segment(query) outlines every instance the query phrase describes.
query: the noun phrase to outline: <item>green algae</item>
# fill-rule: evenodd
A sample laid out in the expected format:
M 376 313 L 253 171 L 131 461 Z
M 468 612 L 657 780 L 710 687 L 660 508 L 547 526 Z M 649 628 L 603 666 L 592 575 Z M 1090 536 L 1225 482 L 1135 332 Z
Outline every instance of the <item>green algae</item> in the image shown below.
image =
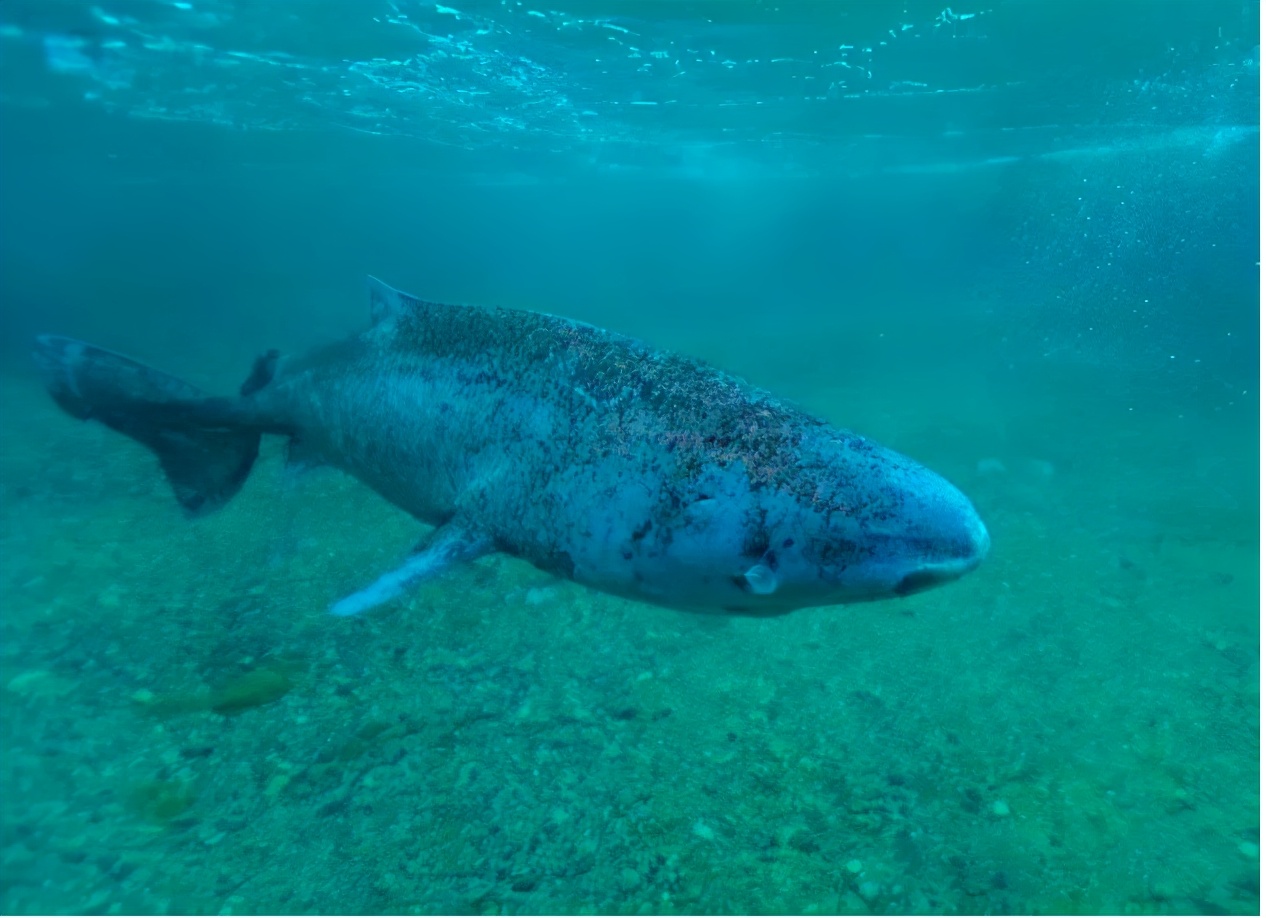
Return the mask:
M 289 693 L 296 686 L 296 666 L 285 662 L 273 662 L 236 674 L 221 683 L 209 693 L 186 694 L 176 693 L 161 695 L 143 689 L 132 695 L 134 701 L 155 716 L 166 717 L 208 711 L 225 716 L 234 716 L 249 710 L 274 703 Z
M 229 681 L 212 694 L 207 706 L 209 710 L 228 716 L 239 714 L 250 709 L 270 704 L 285 696 L 295 686 L 291 675 L 283 668 L 262 667 L 244 673 Z
M 152 780 L 136 786 L 128 793 L 126 801 L 131 810 L 148 821 L 161 825 L 169 825 L 184 816 L 196 801 L 196 795 L 191 785 L 187 782 L 175 780 Z

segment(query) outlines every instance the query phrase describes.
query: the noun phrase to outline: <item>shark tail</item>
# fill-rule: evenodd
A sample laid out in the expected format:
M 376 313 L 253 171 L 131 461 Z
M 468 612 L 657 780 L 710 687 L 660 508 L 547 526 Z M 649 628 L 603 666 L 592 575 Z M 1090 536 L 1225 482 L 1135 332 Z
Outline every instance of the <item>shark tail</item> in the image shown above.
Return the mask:
M 120 354 L 72 339 L 44 334 L 36 338 L 34 357 L 52 397 L 68 414 L 83 420 L 96 420 L 146 446 L 157 458 L 182 508 L 189 517 L 203 516 L 222 507 L 241 489 L 257 457 L 263 428 L 254 418 L 249 399 L 212 398 L 190 384 Z M 242 389 L 242 396 L 250 396 L 270 382 L 277 363 L 276 351 L 260 357 Z

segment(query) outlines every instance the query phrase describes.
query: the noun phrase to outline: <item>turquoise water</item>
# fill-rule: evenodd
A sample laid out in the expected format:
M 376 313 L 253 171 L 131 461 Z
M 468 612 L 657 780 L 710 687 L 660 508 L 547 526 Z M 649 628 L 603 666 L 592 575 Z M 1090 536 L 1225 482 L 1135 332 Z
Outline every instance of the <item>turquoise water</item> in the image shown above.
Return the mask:
M 995 3 L 978 9 L 911 3 L 481 3 L 28 1 L 0 4 L 0 713 L 0 909 L 7 913 L 1255 913 L 1259 912 L 1259 64 L 1256 3 Z M 502 555 L 481 559 L 357 620 L 328 617 L 330 603 L 396 565 L 425 528 L 337 472 L 286 475 L 280 442 L 270 440 L 242 493 L 217 515 L 185 521 L 148 452 L 103 427 L 72 421 L 47 398 L 28 358 L 32 333 L 71 334 L 146 360 L 213 392 L 234 392 L 262 350 L 302 351 L 364 328 L 365 273 L 434 300 L 509 305 L 574 317 L 699 357 L 935 468 L 971 497 L 993 536 L 990 558 L 966 579 L 910 598 L 756 618 L 693 615 L 597 594 Z

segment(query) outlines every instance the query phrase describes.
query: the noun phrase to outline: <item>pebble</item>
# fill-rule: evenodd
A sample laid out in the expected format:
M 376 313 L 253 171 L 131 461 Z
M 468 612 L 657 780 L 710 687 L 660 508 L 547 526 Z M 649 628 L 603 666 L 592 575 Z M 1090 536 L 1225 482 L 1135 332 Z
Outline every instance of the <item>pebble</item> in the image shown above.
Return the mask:
M 1002 817 L 1008 816 L 1010 812 L 1009 806 L 1004 799 L 993 802 L 992 811 L 995 816 Z
M 268 783 L 264 791 L 264 796 L 270 801 L 275 800 L 290 782 L 291 778 L 289 774 L 275 774 Z
M 28 694 L 35 685 L 50 678 L 52 674 L 48 670 L 37 669 L 23 672 L 13 677 L 6 685 L 7 690 L 16 694 Z
M 862 862 L 857 859 L 852 859 L 845 865 L 848 872 L 855 874 L 859 874 L 863 868 Z
M 859 894 L 865 901 L 870 902 L 879 896 L 881 889 L 878 883 L 874 881 L 866 881 L 859 886 L 858 890 Z
M 36 699 L 50 699 L 69 694 L 75 684 L 47 670 L 37 669 L 24 672 L 11 678 L 4 688 L 15 694 Z
M 112 891 L 108 889 L 104 889 L 96 892 L 85 902 L 85 910 L 89 912 L 99 912 L 112 895 Z

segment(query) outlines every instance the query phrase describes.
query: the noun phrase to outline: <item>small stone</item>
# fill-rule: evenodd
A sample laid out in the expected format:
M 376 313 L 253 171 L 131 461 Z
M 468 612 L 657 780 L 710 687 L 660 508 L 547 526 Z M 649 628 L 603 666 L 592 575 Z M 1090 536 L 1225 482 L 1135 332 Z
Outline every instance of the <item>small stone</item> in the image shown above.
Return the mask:
M 1010 813 L 1009 805 L 1004 800 L 996 800 L 992 806 L 992 811 L 995 816 L 1002 817 L 1007 817 Z
M 1251 859 L 1255 859 L 1259 857 L 1259 844 L 1249 841 L 1242 841 L 1238 847 L 1239 852 L 1244 856 Z
M 702 819 L 698 819 L 692 826 L 692 833 L 703 839 L 710 841 L 715 840 L 715 833 Z
M 34 685 L 49 678 L 52 674 L 45 670 L 36 669 L 23 672 L 9 680 L 6 685 L 6 689 L 17 694 L 24 694 L 29 692 Z
M 73 687 L 73 683 L 56 675 L 48 670 L 38 669 L 27 671 L 13 677 L 5 686 L 7 690 L 15 694 L 38 699 L 55 698 L 69 693 Z
M 858 891 L 861 897 L 867 902 L 871 902 L 879 896 L 881 889 L 878 883 L 874 881 L 866 881 L 860 885 Z
M 92 912 L 98 912 L 109 900 L 113 892 L 108 889 L 102 889 L 92 895 L 85 904 L 86 910 Z
M 851 859 L 845 866 L 849 873 L 858 874 L 863 870 L 863 865 L 861 861 L 857 859 Z
M 270 780 L 267 785 L 264 792 L 265 797 L 270 800 L 275 800 L 290 782 L 291 778 L 286 774 L 275 774 Z

